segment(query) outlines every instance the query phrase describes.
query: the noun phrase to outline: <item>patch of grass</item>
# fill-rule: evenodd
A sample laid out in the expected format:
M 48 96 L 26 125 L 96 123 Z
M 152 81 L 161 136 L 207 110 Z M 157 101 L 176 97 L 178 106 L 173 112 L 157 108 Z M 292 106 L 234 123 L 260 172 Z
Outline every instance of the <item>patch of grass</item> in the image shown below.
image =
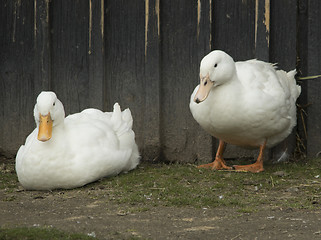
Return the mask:
M 71 234 L 60 231 L 56 229 L 50 228 L 9 228 L 11 229 L 0 228 L 0 239 L 3 240 L 14 240 L 18 239 L 25 240 L 89 240 L 96 239 L 83 234 Z
M 237 210 L 237 212 L 242 213 L 252 213 L 257 212 L 257 209 L 248 207 L 243 207 L 245 208 L 241 208 Z
M 320 173 L 321 159 L 312 159 L 305 162 L 294 162 L 279 164 L 265 164 L 265 171 L 259 174 L 224 171 L 214 171 L 206 169 L 197 169 L 195 165 L 187 164 L 157 164 L 143 163 L 136 169 L 128 173 L 111 178 L 107 178 L 75 190 L 88 192 L 88 197 L 96 200 L 103 199 L 109 202 L 127 206 L 135 211 L 144 211 L 156 206 L 176 206 L 183 207 L 188 206 L 198 208 L 235 207 L 242 211 L 251 212 L 256 211 L 263 206 L 287 208 L 321 209 L 321 178 Z M 1 167 L 0 182 L 0 189 L 6 189 L 7 196 L 2 201 L 15 201 L 15 196 L 9 192 L 19 187 L 13 164 Z M 90 191 L 96 188 L 100 191 Z M 229 166 L 233 164 L 228 162 Z
M 316 178 L 320 171 L 321 159 L 315 159 L 304 163 L 266 164 L 264 172 L 256 174 L 250 173 L 243 173 L 223 171 L 215 171 L 204 169 L 197 169 L 194 165 L 186 164 L 174 164 L 170 165 L 160 164 L 142 164 L 135 170 L 127 174 L 123 174 L 116 177 L 102 180 L 99 184 L 103 184 L 109 196 L 109 200 L 121 204 L 152 206 L 189 206 L 199 208 L 209 207 L 213 208 L 218 207 L 238 207 L 240 211 L 251 212 L 257 211 L 263 205 L 278 207 L 307 208 L 321 208 L 320 195 L 321 178 Z M 315 196 L 309 199 L 307 196 Z
M 14 163 L 9 163 L 5 164 L 4 163 L 0 164 L 0 189 L 12 189 L 17 187 L 18 180 L 17 176 L 15 172 L 15 167 Z
M 16 200 L 16 197 L 14 196 L 7 196 L 2 200 L 5 201 L 12 201 Z

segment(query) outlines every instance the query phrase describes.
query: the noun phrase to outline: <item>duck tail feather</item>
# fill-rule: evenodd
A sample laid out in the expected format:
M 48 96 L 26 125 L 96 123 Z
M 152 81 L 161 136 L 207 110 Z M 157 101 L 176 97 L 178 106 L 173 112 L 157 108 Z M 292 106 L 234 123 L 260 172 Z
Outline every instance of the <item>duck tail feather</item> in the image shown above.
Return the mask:
M 120 136 L 132 130 L 133 120 L 131 113 L 129 109 L 127 109 L 122 112 L 121 113 L 121 109 L 118 103 L 115 103 L 114 106 L 114 110 L 113 112 L 111 121 L 112 121 L 114 131 L 116 131 L 117 135 Z
M 133 130 L 132 129 L 133 124 L 133 120 L 130 109 L 125 109 L 122 113 L 118 103 L 115 103 L 114 108 L 114 110 L 112 116 L 112 122 L 114 130 L 118 136 L 120 149 L 131 149 L 130 158 L 129 156 L 129 161 L 125 170 L 126 171 L 133 169 L 139 164 L 140 160 L 140 156 L 139 152 L 138 147 L 135 141 L 135 134 Z
M 112 122 L 114 130 L 116 130 L 120 128 L 122 120 L 121 110 L 119 104 L 117 103 L 115 103 L 113 107 L 113 113 L 111 118 L 111 122 Z
M 289 79 L 291 83 L 290 82 L 291 88 L 290 87 L 291 91 L 291 95 L 295 98 L 293 99 L 297 99 L 299 96 L 301 92 L 301 88 L 300 86 L 296 84 L 295 76 L 297 72 L 295 68 L 294 70 L 287 72 L 287 78 Z
M 290 80 L 291 79 L 295 78 L 295 76 L 297 72 L 295 68 L 294 70 L 292 70 L 288 72 L 287 71 L 287 76 Z
M 125 109 L 122 113 L 122 117 L 123 121 L 125 121 L 130 129 L 131 127 L 132 129 L 133 121 L 133 120 L 131 112 L 129 108 Z

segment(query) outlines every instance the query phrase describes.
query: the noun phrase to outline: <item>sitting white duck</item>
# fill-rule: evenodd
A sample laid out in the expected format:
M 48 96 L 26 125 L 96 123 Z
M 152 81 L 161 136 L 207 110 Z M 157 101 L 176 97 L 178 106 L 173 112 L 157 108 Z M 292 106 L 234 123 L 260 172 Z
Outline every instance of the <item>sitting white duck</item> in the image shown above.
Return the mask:
M 63 105 L 54 92 L 41 92 L 38 97 L 34 109 L 34 115 L 37 127 L 27 138 L 25 144 L 20 147 L 16 157 L 16 170 L 19 181 L 25 189 L 34 190 L 47 190 L 61 188 L 69 189 L 82 186 L 88 183 L 93 182 L 103 177 L 114 176 L 122 172 L 126 172 L 132 170 L 139 164 L 140 158 L 137 146 L 135 142 L 135 135 L 132 129 L 133 120 L 129 108 L 121 112 L 119 104 L 115 103 L 113 113 L 105 112 L 95 109 L 87 109 L 79 113 L 70 115 L 65 118 L 65 114 Z
M 219 139 L 219 146 L 213 163 L 198 166 L 201 168 L 221 169 L 241 171 L 260 172 L 264 170 L 263 165 L 263 152 L 266 147 L 272 147 L 284 140 L 291 132 L 296 123 L 296 101 L 302 89 L 296 85 L 295 77 L 296 71 L 294 70 L 287 73 L 282 70 L 276 70 L 272 64 L 256 60 L 251 60 L 239 62 L 235 62 L 229 55 L 224 52 L 219 50 L 214 50 L 202 59 L 200 66 L 200 83 L 195 89 L 191 96 L 190 103 L 190 110 L 195 120 L 208 132 L 213 136 Z M 232 167 L 227 166 L 223 158 L 223 155 L 225 143 L 246 147 L 260 147 L 260 152 L 257 160 L 254 164 L 246 165 L 239 165 Z

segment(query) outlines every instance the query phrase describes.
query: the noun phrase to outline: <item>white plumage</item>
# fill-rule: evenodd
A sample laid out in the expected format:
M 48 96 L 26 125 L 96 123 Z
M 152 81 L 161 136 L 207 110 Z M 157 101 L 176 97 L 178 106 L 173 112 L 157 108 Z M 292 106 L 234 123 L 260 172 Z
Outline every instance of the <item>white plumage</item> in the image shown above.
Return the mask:
M 216 50 L 205 56 L 201 62 L 200 71 L 201 83 L 195 89 L 191 96 L 190 103 L 190 109 L 193 116 L 198 123 L 208 132 L 213 136 L 224 142 L 245 147 L 273 147 L 287 137 L 291 132 L 296 123 L 296 100 L 300 94 L 301 90 L 300 86 L 297 86 L 294 78 L 296 71 L 294 70 L 287 73 L 282 70 L 276 70 L 274 65 L 264 62 L 256 60 L 251 60 L 235 63 L 229 55 L 222 51 Z
M 38 96 L 34 111 L 34 115 L 37 127 L 26 139 L 25 145 L 22 145 L 18 151 L 16 159 L 16 170 L 19 180 L 23 187 L 27 189 L 42 190 L 61 188 L 72 188 L 79 187 L 104 177 L 114 176 L 122 172 L 126 172 L 135 168 L 139 163 L 140 158 L 137 146 L 135 142 L 135 135 L 132 129 L 133 121 L 129 108 L 121 112 L 119 104 L 115 103 L 113 112 L 105 112 L 95 109 L 87 109 L 79 113 L 73 114 L 65 118 L 64 108 L 54 92 L 43 92 Z M 40 115 L 44 116 L 49 114 L 52 120 L 52 138 L 44 140 L 38 140 L 39 122 Z

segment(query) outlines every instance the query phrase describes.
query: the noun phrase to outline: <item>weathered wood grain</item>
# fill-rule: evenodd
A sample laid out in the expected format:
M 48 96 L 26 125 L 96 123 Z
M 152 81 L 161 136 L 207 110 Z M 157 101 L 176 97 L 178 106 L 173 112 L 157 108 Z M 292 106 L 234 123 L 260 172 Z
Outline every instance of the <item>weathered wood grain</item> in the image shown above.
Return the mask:
M 145 86 L 148 84 L 154 84 L 150 78 L 145 76 L 144 70 L 145 58 L 145 1 L 140 1 L 113 0 L 105 2 L 105 81 L 105 89 L 104 102 L 106 110 L 111 111 L 114 103 L 118 101 L 122 108 L 130 108 L 134 121 L 134 130 L 136 134 L 136 140 L 141 150 L 144 142 L 143 137 L 145 128 L 148 128 L 148 123 L 143 120 L 146 112 L 148 115 L 148 110 L 145 110 Z M 152 97 L 159 98 L 157 91 Z
M 208 54 L 212 49 L 212 42 L 213 38 L 212 34 L 213 20 L 213 2 L 210 0 L 199 0 L 197 8 L 197 47 L 197 68 L 196 73 L 191 80 L 195 85 L 192 87 L 196 87 L 199 83 L 199 68 L 200 62 L 204 56 Z M 193 153 L 196 157 L 198 164 L 203 163 L 207 163 L 213 161 L 215 156 L 216 148 L 216 141 L 206 132 L 194 121 L 189 129 L 192 133 L 193 143 L 193 147 L 192 149 Z
M 162 63 L 161 61 L 162 71 L 161 100 L 161 135 L 162 151 L 164 158 L 168 161 L 174 162 L 178 161 L 183 162 L 192 162 L 197 160 L 197 154 L 194 148 L 195 140 L 195 128 L 200 129 L 190 113 L 189 106 L 189 102 L 190 96 L 193 90 L 198 83 L 199 73 L 199 58 L 197 46 L 198 12 L 198 5 L 196 1 L 173 1 L 167 0 L 161 2 L 161 8 L 167 11 L 161 11 Z M 206 146 L 210 149 L 211 146 Z
M 299 0 L 297 8 L 298 9 L 297 24 L 297 64 L 298 76 L 307 76 L 308 68 L 308 53 L 307 49 L 308 39 L 308 0 Z M 307 91 L 308 85 L 308 81 L 302 80 L 304 81 L 298 81 L 301 86 L 301 93 L 297 101 L 298 105 L 297 118 L 297 133 L 296 131 L 297 141 L 296 154 L 300 157 L 304 157 L 307 152 L 307 133 L 306 129 L 307 125 L 307 117 L 305 113 L 307 109 L 308 103 Z
M 255 5 L 255 57 L 260 60 L 269 62 L 270 58 L 269 54 L 270 46 L 270 33 L 271 7 L 270 0 L 256 0 Z
M 144 71 L 144 77 L 148 83 L 144 87 L 145 94 L 144 95 L 143 110 L 144 108 L 143 117 L 144 127 L 140 135 L 142 135 L 142 144 L 141 152 L 143 159 L 151 161 L 159 161 L 161 153 L 160 130 L 161 132 L 160 123 L 160 118 L 161 98 L 160 94 L 161 76 L 161 63 L 160 18 L 160 0 L 145 0 L 145 40 Z
M 35 126 L 33 118 L 34 94 L 35 83 L 34 80 L 34 44 L 33 40 L 34 28 L 34 18 L 33 14 L 34 8 L 34 1 L 16 1 L 1 1 L 0 14 L 0 29 L 1 33 L 0 42 L 0 133 L 0 152 L 4 151 L 5 153 L 15 154 L 19 146 L 24 143 L 25 137 L 33 130 Z
M 34 31 L 33 29 L 34 36 L 34 44 L 35 48 L 34 63 L 35 76 L 34 80 L 35 84 L 35 94 L 40 93 L 41 91 L 50 89 L 51 77 L 51 45 L 50 22 L 50 5 L 49 0 L 34 0 Z
M 296 47 L 297 45 L 296 31 L 297 19 L 297 3 L 293 1 L 290 0 L 286 1 L 272 1 L 270 7 L 271 11 L 270 44 L 270 62 L 278 64 L 278 68 L 283 70 L 288 71 L 296 69 L 297 57 Z M 288 138 L 272 149 L 272 153 L 271 157 L 275 160 L 278 160 L 285 150 L 290 156 L 295 152 L 297 138 L 296 133 L 296 128 L 294 128 L 292 134 Z
M 235 61 L 245 60 L 250 59 L 255 57 L 255 10 L 256 6 L 254 0 L 242 1 L 223 1 L 217 0 L 213 2 L 213 48 L 222 50 L 226 52 L 233 57 Z
M 50 84 L 50 88 L 57 93 L 58 97 L 62 102 L 64 104 L 66 115 L 80 111 L 89 106 L 89 81 L 88 83 L 89 75 L 88 67 L 89 65 L 89 1 L 74 0 L 74 1 L 56 0 L 50 2 L 51 35 L 52 61 L 52 80 Z
M 3 0 L 0 4 L 0 105 L 0 151 L 16 151 L 34 127 L 32 112 L 36 97 L 41 90 L 53 90 L 64 103 L 66 114 L 77 112 L 89 107 L 95 107 L 110 112 L 114 103 L 119 102 L 122 108 L 130 108 L 133 116 L 136 139 L 144 160 L 150 161 L 157 160 L 175 162 L 209 162 L 213 159 L 217 142 L 196 123 L 189 110 L 190 95 L 199 82 L 199 64 L 201 59 L 213 49 L 220 49 L 225 51 L 237 61 L 254 58 L 277 63 L 281 69 L 288 71 L 295 68 L 296 63 L 301 76 L 320 74 L 321 41 L 320 20 L 320 1 L 305 0 L 293 1 L 252 0 L 232 1 L 209 0 L 185 1 L 157 0 L 134 1 L 118 0 L 33 0 L 29 1 L 11 0 Z M 303 142 L 309 156 L 313 156 L 321 150 L 321 133 L 319 120 L 321 99 L 320 92 L 321 87 L 319 79 L 301 81 L 302 93 L 298 103 L 303 106 L 311 103 L 306 109 L 308 115 L 304 120 L 307 131 L 307 139 Z M 231 146 L 226 149 L 226 158 L 245 157 L 256 157 L 258 151 L 250 151 Z M 305 137 L 304 125 L 299 113 L 298 136 Z M 271 151 L 274 155 L 283 150 L 283 145 Z M 292 134 L 291 145 L 295 141 Z
M 89 74 L 88 85 L 88 90 L 89 106 L 97 109 L 103 110 L 104 105 L 103 101 L 104 89 L 104 80 L 105 76 L 104 67 L 105 45 L 104 18 L 105 13 L 104 10 L 104 0 L 89 0 L 89 8 L 88 39 L 88 55 L 89 66 L 88 70 Z
M 307 84 L 307 91 L 308 101 L 311 105 L 308 107 L 307 112 L 308 115 L 307 120 L 307 132 L 308 130 L 307 152 L 308 156 L 313 157 L 321 151 L 321 124 L 320 117 L 321 113 L 320 109 L 321 103 L 321 83 L 320 78 L 313 80 L 309 80 Z M 321 1 L 309 1 L 308 8 L 308 40 L 306 48 L 308 52 L 307 67 L 309 76 L 313 75 L 317 75 L 321 73 L 321 30 L 320 25 L 321 21 L 321 17 L 320 13 L 321 9 Z

